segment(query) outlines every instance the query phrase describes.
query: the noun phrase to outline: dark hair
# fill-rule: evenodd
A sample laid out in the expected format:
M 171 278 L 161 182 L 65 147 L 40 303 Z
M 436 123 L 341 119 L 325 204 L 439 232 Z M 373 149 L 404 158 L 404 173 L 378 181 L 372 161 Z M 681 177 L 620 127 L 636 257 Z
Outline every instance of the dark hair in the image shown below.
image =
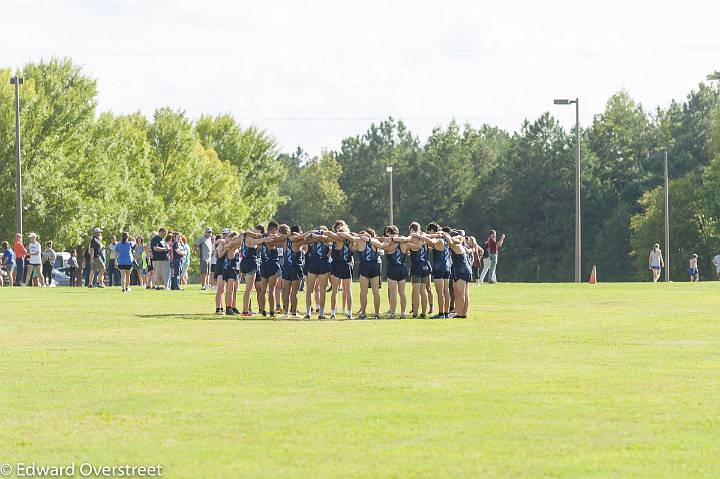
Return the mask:
M 222 239 L 222 235 L 221 234 L 217 234 L 216 236 L 215 234 L 215 241 L 217 241 L 221 239 Z
M 292 234 L 293 233 L 302 233 L 302 231 L 299 225 L 292 225 L 290 230 Z
M 420 230 L 420 225 L 417 221 L 413 221 L 409 226 L 409 230 L 413 232 L 419 232 Z
M 497 230 L 491 229 L 490 231 L 490 235 L 495 234 L 497 234 L 496 231 Z
M 444 226 L 443 228 L 442 226 L 442 231 L 448 233 L 448 234 L 451 233 L 451 230 L 449 226 Z
M 436 232 L 440 231 L 440 228 L 437 222 L 432 222 L 428 224 L 426 228 L 426 231 L 431 232 Z
M 366 228 L 365 231 L 366 232 L 373 238 L 375 238 L 377 235 L 374 229 L 370 228 Z
M 276 229 L 279 227 L 279 223 L 277 221 L 273 220 L 271 220 L 268 224 L 268 231 L 271 229 Z
M 121 241 L 124 243 L 128 241 L 129 235 L 127 232 L 122 232 L 121 235 Z
M 52 241 L 47 241 L 46 243 L 46 247 L 52 247 L 53 243 Z
M 7 241 L 3 241 L 2 243 L 2 247 L 5 248 L 9 248 L 9 243 Z
M 261 234 L 265 234 L 265 229 L 263 225 L 261 224 L 259 224 L 255 226 L 255 229 L 259 231 Z
M 389 233 L 396 234 L 396 235 L 399 234 L 399 231 L 396 225 L 390 225 L 385 228 L 385 234 Z

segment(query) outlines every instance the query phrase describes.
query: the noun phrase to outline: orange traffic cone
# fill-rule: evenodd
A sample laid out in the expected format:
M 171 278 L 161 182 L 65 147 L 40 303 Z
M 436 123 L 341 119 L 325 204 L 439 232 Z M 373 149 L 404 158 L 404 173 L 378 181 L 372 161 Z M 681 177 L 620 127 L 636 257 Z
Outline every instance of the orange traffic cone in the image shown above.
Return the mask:
M 593 265 L 591 274 L 589 280 L 589 284 L 597 284 L 597 278 L 596 267 L 597 266 Z

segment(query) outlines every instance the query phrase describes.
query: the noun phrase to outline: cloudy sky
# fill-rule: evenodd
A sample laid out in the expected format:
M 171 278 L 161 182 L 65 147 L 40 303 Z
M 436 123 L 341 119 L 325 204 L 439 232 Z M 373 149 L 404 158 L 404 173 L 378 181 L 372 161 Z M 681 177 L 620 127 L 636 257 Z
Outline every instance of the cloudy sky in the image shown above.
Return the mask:
M 323 147 L 336 148 L 343 137 L 364 132 L 370 123 L 391 116 L 405 120 L 421 136 L 454 118 L 474 124 L 491 123 L 515 131 L 523 120 L 549 110 L 569 126 L 574 119 L 573 108 L 552 106 L 553 97 L 581 97 L 581 121 L 589 122 L 613 92 L 624 89 L 648 108 L 667 105 L 672 98 L 682 98 L 720 64 L 720 2 L 714 0 L 681 2 L 660 0 L 585 2 L 565 0 L 488 2 L 479 0 L 249 1 L 211 1 L 159 0 L 33 1 L 1 0 L 0 5 L 0 67 L 13 67 L 54 55 L 70 56 L 99 82 L 99 109 L 122 113 L 138 110 L 150 116 L 155 108 L 168 105 L 185 110 L 193 118 L 202 113 L 231 113 L 243 124 L 255 123 L 273 133 L 282 148 L 289 151 L 299 146 L 316 155 Z

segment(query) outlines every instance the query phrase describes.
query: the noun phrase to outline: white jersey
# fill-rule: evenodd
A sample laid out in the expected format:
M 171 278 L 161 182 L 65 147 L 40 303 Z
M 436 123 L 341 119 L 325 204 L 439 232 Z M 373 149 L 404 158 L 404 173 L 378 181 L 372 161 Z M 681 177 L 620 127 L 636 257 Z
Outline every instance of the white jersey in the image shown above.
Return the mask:
M 720 254 L 719 254 L 715 256 L 713 260 L 713 264 L 715 264 L 717 272 L 720 272 Z
M 659 267 L 661 266 L 660 257 L 661 259 L 661 254 L 659 251 L 651 250 L 650 255 L 650 266 L 653 267 Z
M 33 265 L 41 265 L 42 261 L 41 256 L 41 247 L 40 243 L 36 241 L 37 242 L 30 242 L 27 249 L 30 256 L 29 262 Z

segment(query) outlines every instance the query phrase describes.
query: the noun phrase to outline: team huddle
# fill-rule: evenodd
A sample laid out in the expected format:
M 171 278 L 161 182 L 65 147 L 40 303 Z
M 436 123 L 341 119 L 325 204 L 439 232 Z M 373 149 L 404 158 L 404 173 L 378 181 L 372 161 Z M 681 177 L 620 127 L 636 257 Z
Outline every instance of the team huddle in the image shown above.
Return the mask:
M 380 294 L 381 256 L 387 256 L 387 283 L 390 318 L 396 318 L 398 310 L 401 318 L 406 317 L 407 301 L 405 289 L 408 280 L 412 285 L 411 313 L 413 317 L 425 318 L 433 314 L 433 293 L 430 282 L 434 283 L 438 310 L 432 318 L 448 318 L 453 305 L 456 318 L 467 317 L 473 252 L 463 231 L 430 223 L 423 232 L 419 223 L 413 221 L 406 236 L 402 236 L 395 225 L 386 226 L 381 237 L 370 227 L 354 234 L 344 220 L 337 220 L 331 230 L 323 225 L 304 233 L 298 225 L 290 226 L 272 221 L 265 227 L 261 224 L 250 230 L 233 232 L 227 229 L 214 241 L 213 250 L 217 259 L 213 273 L 217 282 L 216 314 L 252 316 L 251 305 L 253 288 L 256 293 L 257 305 L 261 316 L 275 316 L 281 295 L 283 315 L 298 317 L 298 293 L 304 280 L 306 306 L 305 319 L 316 313 L 319 320 L 325 319 L 326 292 L 330 292 L 330 319 L 336 319 L 337 313 L 353 319 L 352 274 L 355 253 L 359 253 L 360 307 L 357 319 L 367 319 L 369 291 L 373 296 L 374 319 L 380 319 Z M 240 277 L 245 278 L 246 286 L 242 300 L 242 312 L 235 305 Z M 406 255 L 410 257 L 410 269 L 406 265 Z

